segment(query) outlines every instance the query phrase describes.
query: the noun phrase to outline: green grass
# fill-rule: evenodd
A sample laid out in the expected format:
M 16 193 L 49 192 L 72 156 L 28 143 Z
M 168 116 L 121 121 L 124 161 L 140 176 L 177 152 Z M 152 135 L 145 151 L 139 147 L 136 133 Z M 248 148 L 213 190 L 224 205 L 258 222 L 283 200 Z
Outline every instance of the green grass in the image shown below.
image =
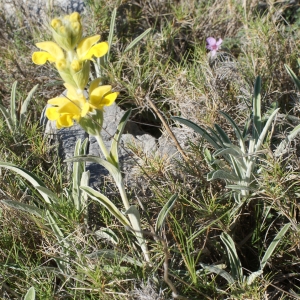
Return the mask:
M 9 109 L 12 85 L 17 80 L 17 101 L 23 102 L 32 88 L 39 84 L 28 109 L 28 120 L 12 134 L 2 116 L 0 118 L 0 161 L 15 164 L 37 175 L 58 197 L 59 202 L 47 206 L 25 179 L 1 167 L 0 196 L 0 299 L 21 299 L 32 285 L 35 289 L 37 299 L 169 299 L 177 293 L 181 299 L 298 299 L 300 294 L 299 275 L 299 138 L 289 144 L 287 153 L 280 157 L 273 155 L 281 140 L 299 123 L 299 93 L 283 64 L 288 65 L 299 75 L 299 5 L 286 2 L 264 5 L 262 1 L 239 1 L 235 0 L 213 1 L 86 1 L 86 11 L 82 16 L 86 35 L 101 34 L 102 40 L 107 40 L 112 10 L 117 6 L 117 16 L 109 62 L 104 69 L 105 82 L 120 92 L 117 102 L 123 108 L 133 108 L 132 120 L 146 124 L 142 129 L 157 135 L 166 130 L 147 100 L 148 95 L 173 130 L 181 130 L 190 134 L 191 140 L 183 148 L 190 161 L 177 160 L 146 153 L 132 144 L 130 148 L 139 162 L 138 178 L 141 186 L 127 192 L 131 202 L 138 206 L 150 253 L 151 261 L 148 265 L 142 261 L 139 248 L 131 232 L 127 231 L 107 210 L 89 200 L 93 216 L 86 225 L 83 212 L 75 209 L 71 195 L 72 184 L 69 179 L 65 164 L 58 156 L 56 146 L 49 145 L 39 124 L 39 118 L 47 100 L 59 95 L 64 90 L 58 75 L 49 65 L 37 66 L 30 62 L 35 43 L 52 39 L 47 28 L 28 15 L 19 13 L 16 18 L 7 18 L 0 5 L 1 44 L 0 51 L 0 102 Z M 236 199 L 223 180 L 206 181 L 210 168 L 205 159 L 204 150 L 211 147 L 202 139 L 176 124 L 170 117 L 179 116 L 186 118 L 207 129 L 217 123 L 233 141 L 236 135 L 217 111 L 223 110 L 242 128 L 250 114 L 254 83 L 257 76 L 262 78 L 262 113 L 275 104 L 281 109 L 263 147 L 253 184 L 255 188 L 238 210 L 234 210 Z M 259 269 L 261 260 L 277 234 L 286 223 L 291 223 L 290 228 L 277 245 L 262 273 L 251 285 L 237 281 L 230 283 L 222 276 L 204 269 L 203 265 L 218 267 L 233 275 L 230 257 L 220 237 L 223 232 L 232 237 L 245 277 Z M 9 207 L 1 200 L 12 200 L 50 211 L 68 246 L 64 246 L 51 226 L 48 219 Z M 153 231 L 160 210 L 174 193 L 179 195 L 159 237 Z M 221 37 L 224 41 L 216 59 L 211 59 L 205 48 L 205 39 L 210 36 Z M 139 35 L 150 27 L 152 31 L 130 51 L 124 53 L 124 49 Z M 114 190 L 112 202 L 122 211 L 118 194 Z M 104 194 L 114 185 L 101 187 Z M 49 20 L 58 13 L 49 11 Z

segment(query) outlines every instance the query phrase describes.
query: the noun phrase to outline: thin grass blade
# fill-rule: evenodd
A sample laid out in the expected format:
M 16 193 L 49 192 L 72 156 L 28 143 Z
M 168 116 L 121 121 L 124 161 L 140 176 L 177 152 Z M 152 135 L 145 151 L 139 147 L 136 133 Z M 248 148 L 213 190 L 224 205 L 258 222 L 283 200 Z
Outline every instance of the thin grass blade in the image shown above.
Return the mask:
M 149 28 L 146 30 L 140 35 L 136 38 L 125 48 L 124 53 L 128 52 L 130 50 L 141 40 L 153 29 L 151 28 Z
M 252 135 L 255 140 L 256 141 L 257 141 L 261 133 L 262 129 L 261 110 L 261 78 L 259 75 L 256 79 L 254 88 L 253 103 L 253 131 Z

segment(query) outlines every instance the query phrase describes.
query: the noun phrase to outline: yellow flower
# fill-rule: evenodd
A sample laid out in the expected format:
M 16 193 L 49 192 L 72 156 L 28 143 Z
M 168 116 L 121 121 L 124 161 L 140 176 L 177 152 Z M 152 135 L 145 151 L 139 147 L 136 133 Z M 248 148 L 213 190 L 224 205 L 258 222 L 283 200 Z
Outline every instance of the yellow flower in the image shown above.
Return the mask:
M 59 97 L 48 100 L 48 104 L 54 105 L 46 110 L 46 115 L 49 120 L 56 121 L 56 125 L 58 129 L 65 127 L 69 127 L 74 125 L 74 121 L 79 122 L 82 117 L 86 116 L 90 108 L 89 104 L 83 94 L 83 90 L 77 90 L 71 85 L 66 83 L 64 84 L 67 89 L 67 93 L 66 97 Z
M 62 70 L 66 68 L 67 64 L 64 52 L 63 51 L 57 44 L 51 41 L 44 41 L 46 42 L 41 42 L 36 44 L 36 46 L 44 51 L 33 52 L 32 58 L 33 62 L 38 65 L 42 65 L 46 63 L 47 61 L 55 63 L 58 70 Z
M 112 105 L 115 101 L 119 93 L 117 92 L 111 92 L 112 87 L 109 85 L 98 86 L 100 82 L 101 78 L 98 78 L 93 81 L 92 82 L 89 89 L 89 100 L 90 108 L 98 110 L 103 110 L 103 107 Z
M 111 92 L 112 87 L 110 85 L 98 86 L 101 79 L 97 77 L 91 84 L 89 90 L 89 102 L 85 97 L 82 90 L 77 89 L 71 85 L 66 83 L 64 85 L 67 89 L 67 93 L 66 97 L 59 97 L 51 99 L 47 102 L 53 106 L 46 109 L 46 115 L 49 120 L 56 121 L 57 128 L 68 127 L 73 126 L 74 122 L 75 121 L 81 125 L 85 130 L 91 134 L 94 134 L 101 129 L 103 121 L 103 110 L 104 106 L 109 106 L 113 104 L 118 96 L 118 92 Z M 90 112 L 89 116 L 86 115 Z
M 92 57 L 94 56 L 99 58 L 100 57 L 104 56 L 108 51 L 108 44 L 107 42 L 103 42 L 96 44 L 100 39 L 100 35 L 94 35 L 96 36 L 89 37 L 82 39 L 78 45 L 76 50 L 78 58 L 81 61 L 89 60 L 93 60 Z

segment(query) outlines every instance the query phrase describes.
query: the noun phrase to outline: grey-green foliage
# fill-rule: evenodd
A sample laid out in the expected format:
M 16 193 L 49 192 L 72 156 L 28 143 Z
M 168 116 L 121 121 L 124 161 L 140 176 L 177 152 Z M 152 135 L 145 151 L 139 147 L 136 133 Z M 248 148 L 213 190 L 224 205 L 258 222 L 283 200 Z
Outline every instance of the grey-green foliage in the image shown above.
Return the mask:
M 257 277 L 263 274 L 263 270 L 274 251 L 276 247 L 288 230 L 291 224 L 289 223 L 282 227 L 282 228 L 277 234 L 267 249 L 263 257 L 260 262 L 260 267 L 258 271 L 253 272 L 248 276 L 243 275 L 243 268 L 237 253 L 234 241 L 227 233 L 221 233 L 221 239 L 226 248 L 226 252 L 229 264 L 230 272 L 228 272 L 217 266 L 201 264 L 204 269 L 209 272 L 214 273 L 222 277 L 230 284 L 247 285 L 251 285 Z
M 207 160 L 213 170 L 207 176 L 207 180 L 222 179 L 226 181 L 227 187 L 235 191 L 236 201 L 240 203 L 241 198 L 249 195 L 250 191 L 253 187 L 254 174 L 257 169 L 258 158 L 262 155 L 261 149 L 266 136 L 271 125 L 279 109 L 272 108 L 263 118 L 261 114 L 261 80 L 258 76 L 255 83 L 253 99 L 252 111 L 248 121 L 246 122 L 243 133 L 234 121 L 227 113 L 221 111 L 220 113 L 227 121 L 231 126 L 235 134 L 237 142 L 235 144 L 220 126 L 215 123 L 215 128 L 210 128 L 206 130 L 194 123 L 181 117 L 173 117 L 173 119 L 191 128 L 202 136 L 215 150 L 213 154 L 207 149 L 203 152 Z M 249 125 L 252 124 L 252 132 L 249 132 Z
M 22 102 L 17 103 L 16 94 L 17 81 L 15 81 L 12 86 L 10 101 L 10 108 L 8 109 L 3 106 L 3 104 L 0 104 L 0 110 L 5 119 L 6 123 L 12 135 L 13 134 L 17 131 L 15 130 L 22 128 L 25 124 L 27 116 L 27 112 L 28 106 L 33 97 L 34 94 L 38 86 L 38 85 L 34 86 L 28 94 L 25 100 L 21 103 Z M 20 107 L 17 108 L 17 105 Z
M 24 300 L 35 300 L 35 291 L 34 287 L 30 287 L 32 288 L 29 288 L 24 298 Z

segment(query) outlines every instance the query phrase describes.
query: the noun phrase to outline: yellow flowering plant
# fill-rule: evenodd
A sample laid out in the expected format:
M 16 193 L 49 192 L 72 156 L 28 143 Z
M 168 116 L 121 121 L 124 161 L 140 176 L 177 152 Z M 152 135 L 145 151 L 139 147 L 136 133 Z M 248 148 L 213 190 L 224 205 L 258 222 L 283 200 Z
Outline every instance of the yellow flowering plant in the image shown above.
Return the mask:
M 126 112 L 121 120 L 116 133 L 112 142 L 111 149 L 108 150 L 102 139 L 101 131 L 103 122 L 103 111 L 105 106 L 109 106 L 113 104 L 118 96 L 118 92 L 112 92 L 112 85 L 100 85 L 102 78 L 97 78 L 91 82 L 87 90 L 87 86 L 90 75 L 90 60 L 104 56 L 107 52 L 109 47 L 107 42 L 96 43 L 101 39 L 99 35 L 83 38 L 81 20 L 79 13 L 73 13 L 62 18 L 53 19 L 51 23 L 51 28 L 54 41 L 49 41 L 37 43 L 36 46 L 42 50 L 33 53 L 32 59 L 35 64 L 42 65 L 48 62 L 53 63 L 64 82 L 64 85 L 67 91 L 65 96 L 59 96 L 48 101 L 49 106 L 46 110 L 46 115 L 49 120 L 55 121 L 58 129 L 73 126 L 75 121 L 88 133 L 96 137 L 104 158 L 87 156 L 86 155 L 76 156 L 69 161 L 76 163 L 83 163 L 87 161 L 94 161 L 104 166 L 110 173 L 114 179 L 119 190 L 125 209 L 125 213 L 123 213 L 104 195 L 88 186 L 86 179 L 82 181 L 78 179 L 78 172 L 74 172 L 73 178 L 77 178 L 75 189 L 77 195 L 79 189 L 92 199 L 100 203 L 105 207 L 128 229 L 133 232 L 141 248 L 145 259 L 148 263 L 150 260 L 146 243 L 142 232 L 139 213 L 136 207 L 130 204 L 126 194 L 120 167 L 117 148 L 124 128 L 131 111 Z M 77 203 L 77 207 L 81 207 L 80 203 Z M 85 185 L 81 184 L 85 181 Z

